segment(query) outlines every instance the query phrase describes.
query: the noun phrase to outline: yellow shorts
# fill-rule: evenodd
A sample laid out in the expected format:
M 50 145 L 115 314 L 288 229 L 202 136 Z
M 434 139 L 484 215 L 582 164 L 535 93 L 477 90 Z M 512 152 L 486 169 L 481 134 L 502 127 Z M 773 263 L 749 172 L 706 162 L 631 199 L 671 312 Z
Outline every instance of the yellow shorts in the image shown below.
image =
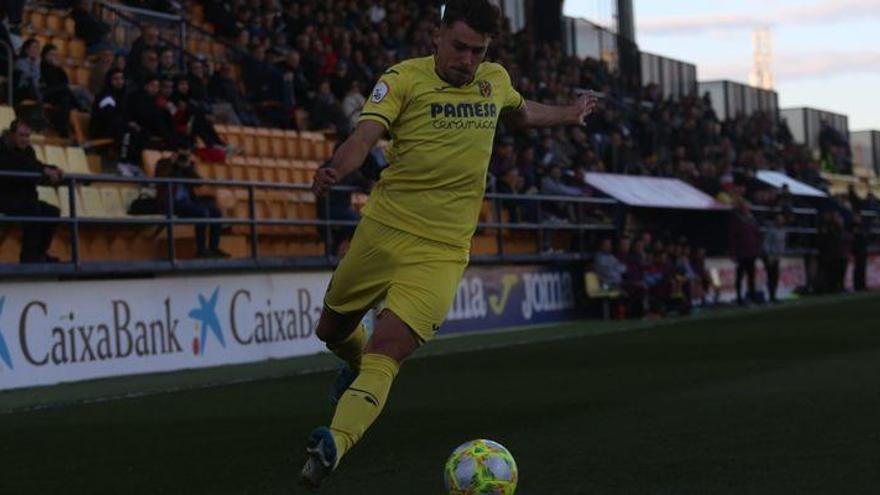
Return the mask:
M 324 305 L 336 313 L 347 314 L 368 310 L 384 299 L 384 307 L 390 309 L 408 325 L 424 343 L 432 339 L 451 306 L 459 283 L 469 259 L 468 251 L 458 247 L 427 239 L 391 227 L 365 216 L 357 227 L 349 249 L 334 273 L 324 299 Z

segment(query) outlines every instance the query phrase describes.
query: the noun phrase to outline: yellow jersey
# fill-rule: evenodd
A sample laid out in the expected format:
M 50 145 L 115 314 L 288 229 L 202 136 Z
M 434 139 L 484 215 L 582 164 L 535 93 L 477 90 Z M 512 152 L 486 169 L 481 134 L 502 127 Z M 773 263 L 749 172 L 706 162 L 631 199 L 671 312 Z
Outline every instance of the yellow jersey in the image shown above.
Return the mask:
M 507 71 L 499 64 L 487 62 L 480 64 L 472 82 L 462 87 L 451 86 L 436 74 L 434 56 L 406 60 L 392 67 L 381 76 L 363 110 L 359 119 L 379 122 L 387 128 L 392 140 L 385 154 L 390 165 L 382 173 L 363 211 L 364 215 L 391 227 L 425 238 L 468 249 L 478 220 L 486 185 L 486 178 L 497 123 L 501 111 L 508 108 L 523 108 L 524 98 L 513 88 Z

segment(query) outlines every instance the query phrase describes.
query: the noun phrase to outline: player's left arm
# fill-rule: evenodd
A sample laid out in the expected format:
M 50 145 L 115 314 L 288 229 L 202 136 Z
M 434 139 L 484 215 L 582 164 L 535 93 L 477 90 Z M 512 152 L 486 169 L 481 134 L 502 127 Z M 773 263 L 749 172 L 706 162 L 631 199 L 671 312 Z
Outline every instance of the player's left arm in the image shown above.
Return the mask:
M 529 127 L 548 127 L 560 125 L 582 125 L 587 117 L 595 111 L 597 100 L 593 92 L 581 95 L 573 104 L 560 106 L 543 104 L 529 100 L 525 100 L 523 105 L 517 109 L 510 109 L 508 118 L 519 125 Z

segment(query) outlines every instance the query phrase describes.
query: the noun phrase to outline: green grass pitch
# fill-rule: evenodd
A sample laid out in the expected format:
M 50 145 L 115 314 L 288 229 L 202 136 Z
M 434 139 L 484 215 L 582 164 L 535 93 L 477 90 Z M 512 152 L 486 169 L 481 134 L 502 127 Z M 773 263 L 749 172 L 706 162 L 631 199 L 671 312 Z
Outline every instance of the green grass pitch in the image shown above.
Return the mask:
M 319 493 L 347 495 L 395 494 L 441 495 L 445 456 L 459 443 L 480 437 L 497 440 L 509 447 L 520 466 L 520 495 L 611 494 L 778 494 L 877 493 L 880 477 L 880 296 L 829 299 L 775 309 L 689 319 L 621 331 L 617 325 L 585 322 L 545 329 L 437 341 L 437 348 L 451 351 L 412 360 L 403 367 L 384 414 Z M 310 493 L 294 485 L 302 461 L 301 446 L 312 427 L 328 423 L 331 411 L 325 396 L 333 373 L 321 372 L 122 399 L 0 414 L 0 494 L 275 494 Z M 469 347 L 540 340 L 542 335 L 555 338 L 521 345 L 465 351 Z M 584 332 L 590 326 L 603 328 L 602 332 Z M 0 394 L 7 405 L 14 394 Z

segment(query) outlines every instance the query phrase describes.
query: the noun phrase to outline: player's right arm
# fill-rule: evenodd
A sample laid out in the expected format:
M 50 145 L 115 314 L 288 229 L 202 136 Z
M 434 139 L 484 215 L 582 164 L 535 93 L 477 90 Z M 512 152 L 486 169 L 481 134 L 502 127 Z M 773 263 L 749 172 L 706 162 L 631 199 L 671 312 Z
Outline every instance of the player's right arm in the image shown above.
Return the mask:
M 385 132 L 386 128 L 378 122 L 370 120 L 362 120 L 358 125 L 353 133 L 337 150 L 332 159 L 330 166 L 318 169 L 313 180 L 312 190 L 315 195 L 320 196 L 344 177 L 359 168 L 364 162 L 368 154 Z
M 363 109 L 357 126 L 353 134 L 342 144 L 333 157 L 330 167 L 319 169 L 316 174 L 312 189 L 315 194 L 320 196 L 345 176 L 360 167 L 373 147 L 386 131 L 390 130 L 400 111 L 406 98 L 408 79 L 401 74 L 402 67 L 396 66 L 386 71 L 379 79 Z

